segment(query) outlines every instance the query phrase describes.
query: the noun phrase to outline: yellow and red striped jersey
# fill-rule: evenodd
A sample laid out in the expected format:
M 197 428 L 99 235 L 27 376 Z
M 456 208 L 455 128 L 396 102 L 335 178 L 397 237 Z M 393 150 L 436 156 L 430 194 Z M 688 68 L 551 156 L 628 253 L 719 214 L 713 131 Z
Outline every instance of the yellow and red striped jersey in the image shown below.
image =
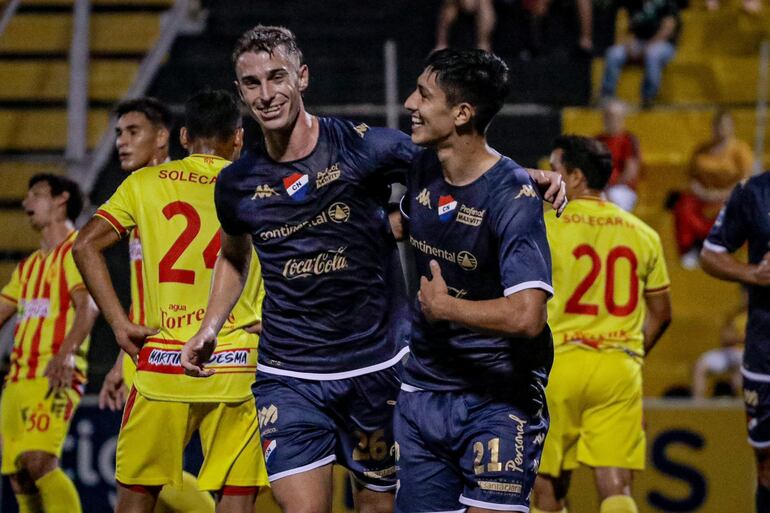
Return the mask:
M 77 232 L 73 231 L 65 240 L 48 253 L 37 250 L 17 265 L 8 284 L 0 292 L 2 300 L 16 304 L 17 312 L 13 351 L 11 357 L 11 368 L 7 378 L 11 382 L 42 377 L 47 364 L 59 350 L 74 321 L 75 311 L 72 295 L 73 291 L 85 287 L 82 278 L 74 262 L 71 251 Z M 85 339 L 75 354 L 76 370 L 73 385 L 79 389 L 85 383 L 89 338 Z
M 643 325 L 646 314 L 645 294 L 666 290 L 670 284 L 659 234 L 641 220 L 612 203 L 595 198 L 579 198 L 570 202 L 569 207 L 559 219 L 552 210 L 545 215 L 548 238 L 552 256 L 554 295 L 548 304 L 548 321 L 553 333 L 554 343 L 557 352 L 566 350 L 576 344 L 601 349 L 619 349 L 643 356 Z
M 132 321 L 160 330 L 159 334 L 147 340 L 139 355 L 134 385 L 144 396 L 154 399 L 189 402 L 242 401 L 251 397 L 250 387 L 254 377 L 258 337 L 243 330 L 261 319 L 262 280 L 258 260 L 253 252 L 249 277 L 242 295 L 218 337 L 218 347 L 209 364 L 216 374 L 206 379 L 185 376 L 180 363 L 180 347 L 196 333 L 205 314 L 213 268 L 221 243 L 214 203 L 214 188 L 218 174 L 230 161 L 209 155 L 192 155 L 184 159 L 138 170 L 128 177 L 96 214 L 111 224 L 120 235 L 131 234 L 132 278 Z

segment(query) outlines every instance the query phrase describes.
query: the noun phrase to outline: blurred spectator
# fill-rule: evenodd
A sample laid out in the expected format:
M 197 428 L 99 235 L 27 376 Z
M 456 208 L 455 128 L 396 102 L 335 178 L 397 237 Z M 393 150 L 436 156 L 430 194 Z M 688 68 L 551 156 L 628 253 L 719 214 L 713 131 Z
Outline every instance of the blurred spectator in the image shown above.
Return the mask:
M 690 190 L 681 193 L 673 206 L 677 243 L 683 268 L 690 269 L 697 267 L 700 249 L 720 209 L 729 196 L 732 189 L 740 180 L 747 178 L 752 174 L 753 154 L 748 144 L 735 138 L 734 119 L 729 112 L 720 110 L 714 115 L 712 139 L 696 148 L 690 162 Z
M 551 5 L 552 0 L 522 0 L 521 4 L 523 8 L 530 16 L 529 39 L 529 47 L 533 53 L 538 53 L 544 45 L 543 38 L 543 27 Z M 590 55 L 593 50 L 593 9 L 592 0 L 575 0 L 578 21 L 579 23 L 579 38 L 577 44 L 582 51 Z
M 628 110 L 625 103 L 616 99 L 611 99 L 604 103 L 603 110 L 604 131 L 595 137 L 607 146 L 612 154 L 613 170 L 605 192 L 608 199 L 627 211 L 632 211 L 637 201 L 636 187 L 640 168 L 640 152 L 638 140 L 635 135 L 626 130 L 625 123 Z
M 496 20 L 495 12 L 492 0 L 444 0 L 439 14 L 436 35 L 436 42 L 435 51 L 449 46 L 451 28 L 461 13 L 474 17 L 476 32 L 476 47 L 488 51 L 492 49 L 491 39 Z
M 747 296 L 745 289 L 742 295 L 743 299 L 740 308 L 728 316 L 720 332 L 720 347 L 703 353 L 696 362 L 693 375 L 693 397 L 698 398 L 706 398 L 709 378 L 713 376 L 727 376 L 733 396 L 740 393 L 742 385 L 741 369 L 746 325 L 748 313 L 747 308 Z
M 762 8 L 761 0 L 742 0 L 742 7 L 745 12 L 751 14 L 756 14 L 760 12 Z M 706 8 L 710 11 L 717 11 L 720 7 L 720 0 L 706 0 Z
M 641 89 L 642 107 L 647 108 L 651 107 L 658 93 L 664 67 L 675 55 L 675 43 L 680 27 L 678 8 L 675 0 L 622 0 L 622 6 L 628 11 L 630 35 L 625 42 L 611 46 L 606 52 L 604 73 L 601 92 L 602 97 L 614 97 L 621 69 L 628 61 L 644 64 L 644 77 Z

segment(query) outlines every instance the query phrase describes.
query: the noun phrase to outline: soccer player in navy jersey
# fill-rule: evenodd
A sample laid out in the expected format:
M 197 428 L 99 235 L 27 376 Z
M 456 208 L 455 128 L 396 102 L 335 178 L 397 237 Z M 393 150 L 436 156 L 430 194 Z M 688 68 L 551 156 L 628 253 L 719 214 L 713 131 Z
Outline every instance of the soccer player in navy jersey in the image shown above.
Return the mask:
M 199 376 L 211 375 L 205 364 L 216 344 L 216 336 L 240 293 L 253 243 L 261 262 L 266 291 L 255 393 L 260 419 L 260 431 L 273 494 L 284 512 L 327 512 L 331 509 L 333 461 L 342 464 L 352 472 L 357 510 L 371 512 L 390 511 L 395 480 L 392 427 L 393 410 L 400 385 L 397 366 L 406 353 L 407 317 L 403 280 L 393 237 L 389 233 L 383 198 L 387 198 L 389 182 L 405 180 L 405 169 L 419 150 L 403 132 L 312 115 L 305 111 L 302 96 L 310 77 L 293 34 L 285 28 L 259 26 L 243 34 L 233 54 L 239 95 L 264 133 L 264 148 L 255 148 L 220 174 L 215 199 L 222 228 L 222 249 L 215 268 L 210 301 L 200 330 L 185 346 L 181 360 L 188 373 Z M 554 196 L 561 183 L 550 175 L 542 175 L 543 186 Z
M 411 354 L 404 367 L 403 383 L 394 418 L 399 486 L 394 507 L 398 513 L 476 511 L 527 511 L 549 420 L 544 391 L 553 356 L 552 338 L 547 323 L 547 299 L 552 295 L 550 254 L 543 217 L 543 202 L 528 172 L 487 145 L 485 133 L 493 117 L 501 108 L 509 87 L 508 68 L 497 56 L 481 50 L 446 50 L 433 53 L 405 105 L 411 113 L 413 143 L 429 148 L 417 156 L 409 173 L 407 193 L 402 202 L 420 281 L 418 297 L 412 306 Z
M 744 397 L 748 423 L 749 444 L 754 448 L 756 458 L 758 482 L 756 494 L 756 509 L 757 513 L 770 511 L 770 250 L 770 217 L 770 173 L 765 172 L 737 185 L 720 213 L 705 242 L 701 255 L 701 266 L 708 274 L 723 280 L 739 282 L 747 287 L 749 295 L 749 310 L 742 369 Z M 741 262 L 732 254 L 748 241 L 748 263 Z

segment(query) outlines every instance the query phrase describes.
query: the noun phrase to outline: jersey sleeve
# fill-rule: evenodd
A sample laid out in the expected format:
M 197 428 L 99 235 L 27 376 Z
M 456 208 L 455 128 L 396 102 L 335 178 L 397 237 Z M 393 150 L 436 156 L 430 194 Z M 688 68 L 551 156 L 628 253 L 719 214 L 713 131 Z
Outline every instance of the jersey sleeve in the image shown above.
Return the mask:
M 364 158 L 368 161 L 363 168 L 378 174 L 388 183 L 405 183 L 407 171 L 412 161 L 421 149 L 413 144 L 409 136 L 398 130 L 379 127 L 370 128 L 366 127 L 362 137 L 365 144 Z
M 656 233 L 652 240 L 652 258 L 649 264 L 646 282 L 644 292 L 649 293 L 659 292 L 668 289 L 670 282 L 665 261 L 662 244 L 659 236 Z
M 236 185 L 237 180 L 234 175 L 234 169 L 228 166 L 220 175 L 215 186 L 215 205 L 218 218 L 224 232 L 229 235 L 236 236 L 249 233 L 249 229 L 238 217 L 240 197 Z
M 135 214 L 137 205 L 135 189 L 136 181 L 136 175 L 132 175 L 127 178 L 118 188 L 108 201 L 101 206 L 94 215 L 102 218 L 108 222 L 118 233 L 121 237 L 125 236 L 128 232 L 136 226 Z
M 0 292 L 0 298 L 9 302 L 15 304 L 19 301 L 21 293 L 21 269 L 22 263 L 18 263 L 15 268 L 8 283 L 3 288 Z
M 530 288 L 536 288 L 546 291 L 549 297 L 553 295 L 550 254 L 543 214 L 543 204 L 527 174 L 527 180 L 521 179 L 511 188 L 504 188 L 494 201 L 496 205 L 492 211 L 493 230 L 499 241 L 499 255 L 501 283 L 505 296 Z M 519 170 L 519 175 L 526 174 L 524 170 Z
M 70 294 L 74 291 L 85 287 L 84 281 L 75 263 L 72 254 L 71 246 L 65 253 L 62 259 L 62 271 L 66 279 L 67 289 Z
M 718 253 L 735 252 L 747 241 L 751 219 L 751 196 L 744 183 L 739 183 L 733 190 L 729 199 L 720 212 L 708 236 L 704 242 L 704 248 Z

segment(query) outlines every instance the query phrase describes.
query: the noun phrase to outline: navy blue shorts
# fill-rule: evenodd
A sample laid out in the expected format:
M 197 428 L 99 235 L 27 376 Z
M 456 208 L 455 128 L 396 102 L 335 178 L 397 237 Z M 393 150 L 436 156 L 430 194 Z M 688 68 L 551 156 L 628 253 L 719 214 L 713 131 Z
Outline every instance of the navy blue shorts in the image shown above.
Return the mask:
M 770 447 L 770 375 L 753 373 L 742 368 L 744 397 L 748 426 L 748 437 L 750 445 L 758 449 Z
M 528 512 L 530 499 L 549 422 L 544 397 L 538 400 L 543 406 L 530 414 L 511 403 L 467 392 L 459 393 L 415 391 L 406 384 L 399 397 L 394 419 L 398 476 L 395 513 L 428 513 L 461 511 L 470 506 L 505 511 Z
M 397 365 L 383 370 L 351 378 L 325 381 L 308 380 L 258 372 L 253 389 L 258 411 L 260 432 L 269 480 L 273 481 L 317 468 L 335 461 L 350 470 L 354 478 L 367 488 L 377 491 L 393 490 L 396 485 L 393 431 L 392 424 L 394 409 L 400 386 L 400 377 Z

